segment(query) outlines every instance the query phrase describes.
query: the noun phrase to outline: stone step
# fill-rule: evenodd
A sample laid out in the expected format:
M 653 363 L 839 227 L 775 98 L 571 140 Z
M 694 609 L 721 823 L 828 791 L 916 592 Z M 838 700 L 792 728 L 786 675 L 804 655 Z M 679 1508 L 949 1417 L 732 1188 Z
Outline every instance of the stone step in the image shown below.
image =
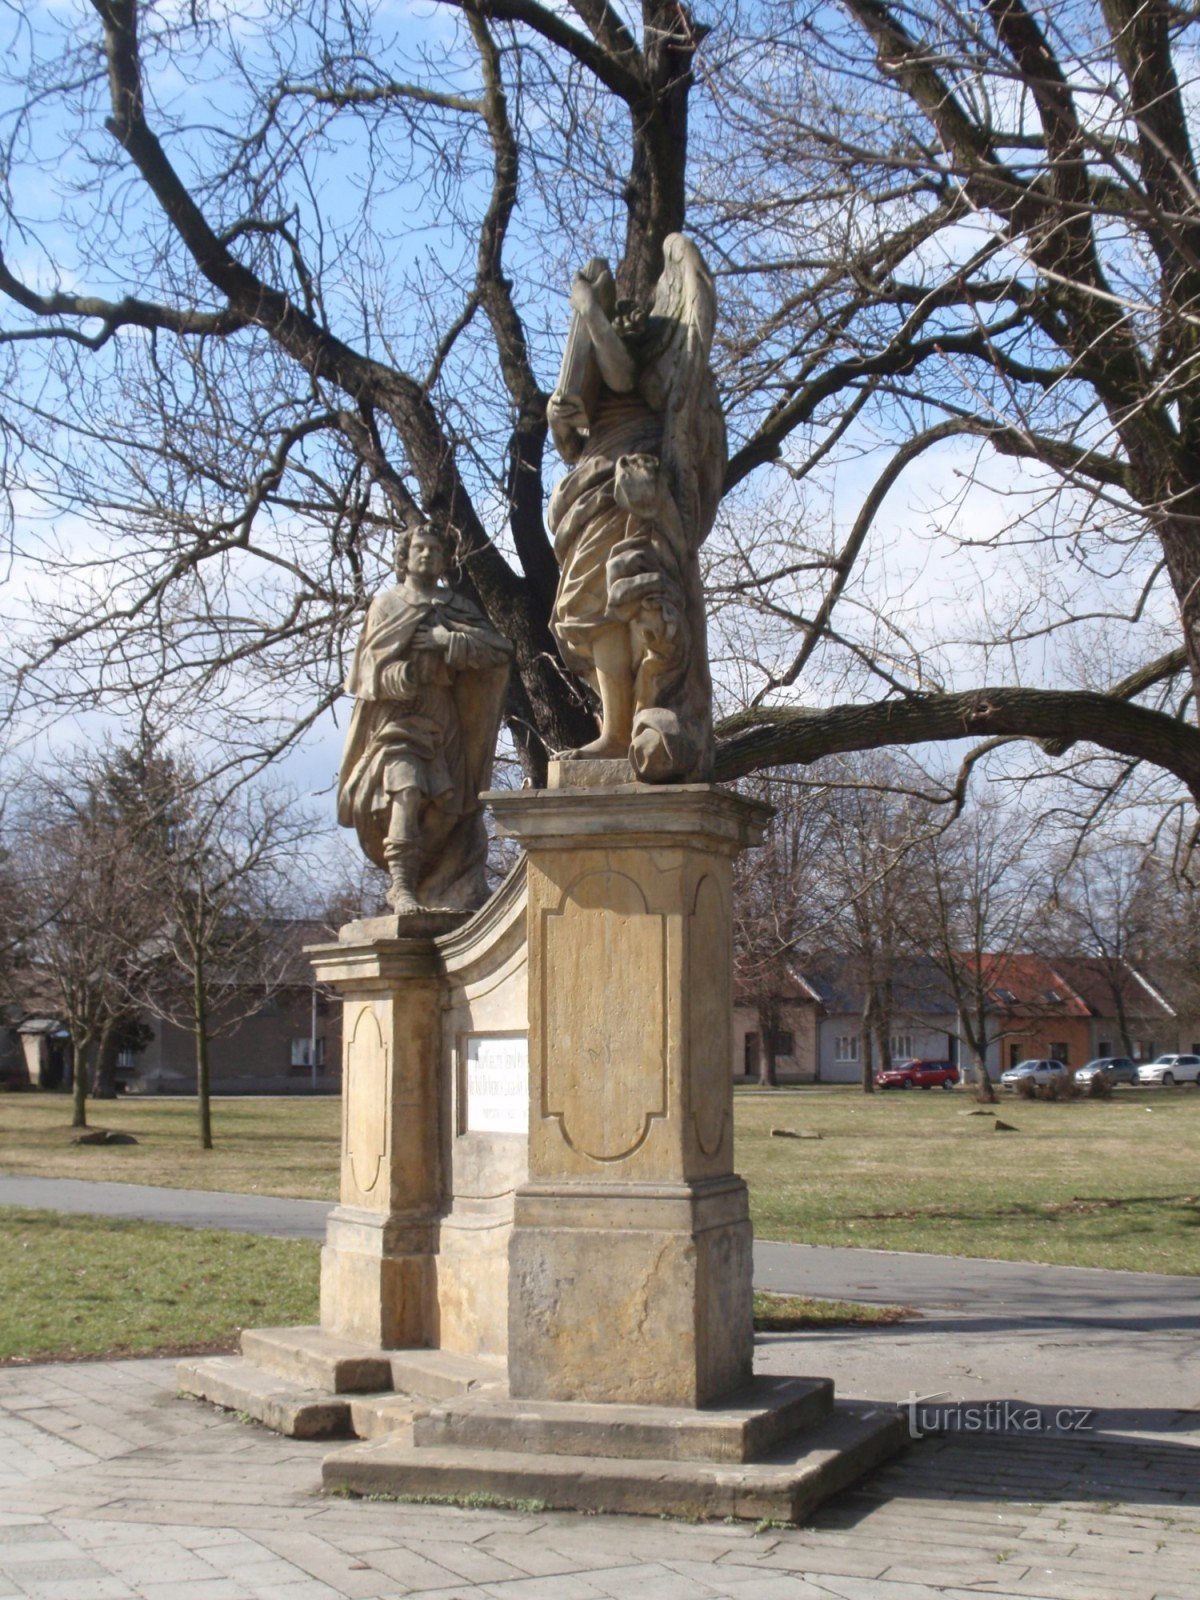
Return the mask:
M 300 1387 L 242 1357 L 229 1356 L 183 1361 L 176 1367 L 179 1391 L 256 1420 L 284 1436 L 302 1439 L 346 1438 L 353 1434 L 349 1401 L 335 1394 Z
M 484 1391 L 495 1396 L 506 1391 L 506 1368 L 503 1361 L 463 1355 L 449 1350 L 411 1348 L 387 1352 L 390 1365 L 389 1386 L 398 1392 L 423 1399 L 437 1401 Z
M 335 1394 L 374 1392 L 393 1388 L 390 1352 L 335 1336 L 318 1327 L 285 1327 L 244 1330 L 241 1336 L 241 1353 L 247 1360 L 297 1386 Z
M 471 1396 L 429 1409 L 414 1421 L 414 1442 L 421 1447 L 452 1447 L 538 1454 L 601 1456 L 635 1459 L 744 1462 L 763 1458 L 779 1441 L 828 1419 L 833 1413 L 833 1381 L 826 1379 L 760 1377 L 744 1392 L 722 1403 L 694 1409 L 655 1406 L 499 1399 Z
M 349 1396 L 349 1410 L 353 1434 L 360 1440 L 372 1440 L 386 1437 L 411 1439 L 414 1414 L 414 1407 L 425 1404 L 406 1395 L 388 1394 Z
M 502 1504 L 536 1503 L 549 1508 L 695 1517 L 802 1522 L 821 1501 L 851 1484 L 905 1445 L 906 1423 L 895 1407 L 858 1402 L 838 1402 L 830 1419 L 780 1446 L 761 1463 L 731 1463 L 642 1459 L 500 1451 L 449 1446 L 420 1446 L 387 1439 L 355 1444 L 328 1454 L 322 1466 L 325 1488 L 404 1499 L 489 1497 Z
M 427 1400 L 444 1400 L 485 1389 L 496 1393 L 503 1385 L 506 1373 L 502 1362 L 437 1349 L 415 1348 L 388 1351 L 333 1335 L 318 1327 L 289 1327 L 246 1330 L 241 1335 L 241 1354 L 249 1360 L 293 1384 L 336 1394 L 363 1394 L 395 1391 Z

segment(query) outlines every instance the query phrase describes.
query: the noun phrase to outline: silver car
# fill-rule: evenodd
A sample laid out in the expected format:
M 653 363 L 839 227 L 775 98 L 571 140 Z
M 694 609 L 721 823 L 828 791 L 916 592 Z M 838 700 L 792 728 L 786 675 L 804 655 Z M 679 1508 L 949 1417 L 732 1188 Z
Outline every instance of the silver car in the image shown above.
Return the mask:
M 1171 1087 L 1178 1083 L 1190 1082 L 1195 1083 L 1200 1082 L 1200 1055 L 1190 1054 L 1163 1054 L 1150 1063 L 1139 1065 L 1137 1073 L 1137 1082 L 1142 1085 L 1160 1085 L 1164 1087 Z
M 1064 1077 L 1069 1069 L 1061 1062 L 1049 1059 L 1030 1059 L 1019 1063 L 1002 1074 L 1000 1080 L 1003 1087 L 1015 1089 L 1022 1080 L 1030 1080 L 1039 1085 Z
M 1085 1085 L 1101 1074 L 1115 1083 L 1125 1083 L 1131 1086 L 1137 1083 L 1137 1066 L 1131 1058 L 1096 1058 L 1075 1072 L 1076 1084 Z

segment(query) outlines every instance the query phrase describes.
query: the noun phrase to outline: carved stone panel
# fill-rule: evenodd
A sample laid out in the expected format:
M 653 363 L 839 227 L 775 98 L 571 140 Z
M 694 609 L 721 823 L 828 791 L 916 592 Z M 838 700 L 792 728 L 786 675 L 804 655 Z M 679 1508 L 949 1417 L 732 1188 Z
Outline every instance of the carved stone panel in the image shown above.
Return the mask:
M 567 890 L 557 910 L 543 910 L 541 1115 L 557 1119 L 569 1148 L 600 1163 L 617 1162 L 635 1153 L 644 1142 L 654 1121 L 667 1114 L 667 919 L 650 911 L 642 891 L 631 876 L 603 869 L 583 876 Z
M 344 1079 L 344 1172 L 357 1204 L 386 1207 L 388 1203 L 387 1165 L 391 1145 L 388 1097 L 389 1050 L 373 1003 L 362 1003 L 353 1019 L 348 1016 Z M 350 1198 L 344 1191 L 343 1201 Z
M 724 1147 L 730 1132 L 732 1087 L 729 1063 L 732 1004 L 732 965 L 728 934 L 731 917 L 716 877 L 706 873 L 697 885 L 688 933 L 690 961 L 687 984 L 688 1036 L 688 1067 L 686 1078 L 694 1137 L 703 1168 L 727 1169 L 732 1152 Z

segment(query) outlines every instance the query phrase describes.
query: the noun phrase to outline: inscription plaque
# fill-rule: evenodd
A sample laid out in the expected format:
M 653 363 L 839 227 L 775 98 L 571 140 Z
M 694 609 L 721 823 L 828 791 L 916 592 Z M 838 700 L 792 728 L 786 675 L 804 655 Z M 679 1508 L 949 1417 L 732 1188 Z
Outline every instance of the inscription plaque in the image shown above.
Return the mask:
M 464 1132 L 527 1133 L 529 1122 L 529 1088 L 528 1045 L 527 1036 L 494 1036 L 476 1035 L 466 1039 L 465 1102 Z

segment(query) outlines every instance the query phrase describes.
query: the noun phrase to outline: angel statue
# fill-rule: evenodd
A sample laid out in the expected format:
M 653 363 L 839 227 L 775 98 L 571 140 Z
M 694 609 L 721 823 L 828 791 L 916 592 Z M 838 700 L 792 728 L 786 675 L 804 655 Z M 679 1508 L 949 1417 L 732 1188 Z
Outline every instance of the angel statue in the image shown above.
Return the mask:
M 355 829 L 366 856 L 390 873 L 389 903 L 399 915 L 472 909 L 486 899 L 485 862 L 487 846 L 480 792 L 488 787 L 512 648 L 470 601 L 444 584 L 451 556 L 448 538 L 429 523 L 401 530 L 395 546 L 396 586 L 379 593 L 370 605 L 345 686 L 356 698 L 339 773 L 338 822 Z
M 726 464 L 726 430 L 709 362 L 715 319 L 714 282 L 692 242 L 677 232 L 664 240 L 664 267 L 648 308 L 618 302 L 608 263 L 597 258 L 575 277 L 571 292 L 572 318 L 558 383 L 546 413 L 558 451 L 572 467 L 551 496 L 548 518 L 561 573 L 551 623 L 564 660 L 596 689 L 600 701 L 599 737 L 563 758 L 628 758 L 638 779 L 649 782 L 706 781 L 712 776 L 711 684 L 698 553 L 714 521 Z

